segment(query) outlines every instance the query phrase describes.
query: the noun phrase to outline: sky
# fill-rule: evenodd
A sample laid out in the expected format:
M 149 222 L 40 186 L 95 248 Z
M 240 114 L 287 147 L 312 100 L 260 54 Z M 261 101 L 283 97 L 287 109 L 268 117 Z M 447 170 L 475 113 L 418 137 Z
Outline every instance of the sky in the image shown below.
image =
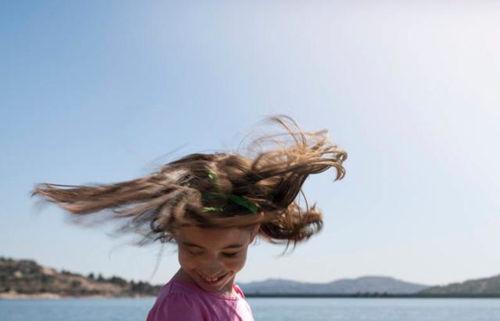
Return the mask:
M 35 260 L 43 265 L 85 274 L 92 272 L 161 284 L 167 282 L 178 268 L 175 246 L 133 247 L 128 238 L 110 238 L 111 226 L 85 228 L 69 224 L 65 212 L 52 205 L 40 210 L 30 193 L 36 183 L 47 182 L 65 184 L 111 183 L 140 177 L 181 156 L 191 153 L 236 150 L 250 132 L 267 128 L 260 122 L 270 115 L 287 114 L 306 131 L 328 130 L 330 139 L 349 153 L 344 180 L 334 182 L 334 170 L 311 176 L 302 187 L 309 203 L 316 203 L 325 215 L 324 230 L 283 257 L 283 247 L 259 242 L 250 248 L 246 268 L 237 275 L 239 283 L 277 277 L 314 283 L 371 275 L 389 276 L 411 282 L 439 285 L 500 274 L 500 209 L 499 130 L 500 110 L 500 43 L 498 39 L 500 4 L 492 1 L 431 1 L 411 2 L 380 1 L 132 1 L 3 1 L 0 5 L 0 144 L 0 256 Z

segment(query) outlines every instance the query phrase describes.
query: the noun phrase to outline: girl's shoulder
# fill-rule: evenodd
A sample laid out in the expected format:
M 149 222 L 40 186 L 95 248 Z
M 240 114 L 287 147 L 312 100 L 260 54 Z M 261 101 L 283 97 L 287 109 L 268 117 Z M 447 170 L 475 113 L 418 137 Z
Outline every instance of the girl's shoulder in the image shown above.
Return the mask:
M 237 297 L 228 297 L 218 294 L 210 293 L 203 290 L 190 282 L 179 280 L 171 280 L 161 289 L 155 304 L 149 313 L 147 321 L 164 321 L 175 320 L 192 321 L 209 320 L 214 316 L 218 316 L 223 319 L 230 318 L 235 314 L 239 316 L 241 320 L 253 320 L 251 310 L 244 298 L 243 291 L 235 284 L 234 289 L 237 294 Z
M 169 282 L 161 289 L 156 301 L 148 315 L 147 321 L 165 321 L 176 320 L 197 321 L 206 319 L 206 311 L 203 311 L 198 299 L 188 287 L 178 282 Z
M 160 294 L 163 294 L 167 296 L 174 296 L 178 294 L 191 296 L 196 294 L 196 290 L 195 286 L 186 281 L 175 280 L 171 280 L 166 284 L 163 287 L 160 292 Z
M 234 284 L 233 287 L 233 288 L 239 297 L 240 296 L 241 298 L 245 298 L 245 296 L 242 290 L 238 285 Z

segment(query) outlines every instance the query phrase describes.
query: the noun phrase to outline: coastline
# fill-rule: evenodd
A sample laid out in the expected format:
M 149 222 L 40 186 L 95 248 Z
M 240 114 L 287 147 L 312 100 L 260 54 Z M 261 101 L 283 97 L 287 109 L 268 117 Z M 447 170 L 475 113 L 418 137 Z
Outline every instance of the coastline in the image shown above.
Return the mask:
M 410 299 L 458 299 L 456 298 L 479 299 L 489 298 L 492 299 L 500 299 L 500 295 L 496 294 L 482 295 L 460 294 L 453 295 L 407 294 L 381 294 L 377 293 L 349 294 L 312 294 L 308 293 L 294 294 L 285 294 L 281 293 L 269 294 L 261 294 L 250 293 L 245 295 L 248 298 L 316 298 L 335 298 L 339 299 L 346 298 L 357 298 L 361 299 L 366 298 L 389 299 L 399 299 L 403 298 Z M 41 299 L 48 299 L 52 300 L 59 299 L 100 299 L 123 298 L 156 298 L 156 296 L 146 295 L 122 296 L 104 295 L 71 296 L 54 293 L 25 294 L 14 292 L 5 292 L 0 294 L 0 300 L 18 300 Z
M 25 294 L 14 292 L 5 292 L 0 294 L 0 300 L 16 300 L 39 299 L 92 299 L 115 298 L 155 298 L 155 296 L 143 296 L 139 295 L 131 296 L 123 296 L 101 295 L 77 296 L 67 296 L 55 293 L 47 293 L 29 294 Z

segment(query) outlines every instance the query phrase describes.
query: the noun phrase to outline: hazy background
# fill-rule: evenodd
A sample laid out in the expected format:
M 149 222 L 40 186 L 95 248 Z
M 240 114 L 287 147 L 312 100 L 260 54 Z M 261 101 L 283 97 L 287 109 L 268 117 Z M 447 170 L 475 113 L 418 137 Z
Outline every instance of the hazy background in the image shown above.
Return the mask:
M 38 213 L 29 194 L 36 182 L 76 184 L 127 180 L 145 175 L 164 163 L 187 153 L 235 150 L 243 138 L 268 114 L 289 114 L 307 131 L 329 129 L 331 139 L 349 152 L 346 179 L 333 184 L 334 170 L 312 177 L 303 188 L 310 203 L 316 202 L 325 214 L 325 229 L 287 257 L 278 257 L 284 248 L 260 243 L 252 247 L 247 266 L 239 275 L 240 282 L 276 277 L 319 282 L 366 275 L 383 275 L 426 284 L 439 284 L 500 274 L 500 197 L 500 143 L 500 85 L 499 3 L 488 1 L 359 2 L 350 1 L 119 1 L 2 1 L 0 5 L 0 204 L 0 255 L 37 260 L 41 264 L 86 274 L 92 272 L 160 283 L 166 282 L 178 268 L 174 245 L 166 248 L 158 272 L 151 278 L 160 247 L 136 248 L 125 245 L 129 239 L 112 239 L 106 235 L 112 228 L 86 229 L 67 224 L 64 213 L 53 205 Z

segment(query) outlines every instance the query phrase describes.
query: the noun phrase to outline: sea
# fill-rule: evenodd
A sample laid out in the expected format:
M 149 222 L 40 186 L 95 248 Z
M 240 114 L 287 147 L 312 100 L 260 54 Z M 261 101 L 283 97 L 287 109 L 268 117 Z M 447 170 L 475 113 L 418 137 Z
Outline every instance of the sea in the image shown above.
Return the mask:
M 500 299 L 440 298 L 425 299 L 417 298 L 248 298 L 256 321 L 500 321 Z M 149 310 L 154 302 L 154 298 L 115 298 L 99 299 L 40 299 L 0 300 L 0 321 L 144 321 Z

